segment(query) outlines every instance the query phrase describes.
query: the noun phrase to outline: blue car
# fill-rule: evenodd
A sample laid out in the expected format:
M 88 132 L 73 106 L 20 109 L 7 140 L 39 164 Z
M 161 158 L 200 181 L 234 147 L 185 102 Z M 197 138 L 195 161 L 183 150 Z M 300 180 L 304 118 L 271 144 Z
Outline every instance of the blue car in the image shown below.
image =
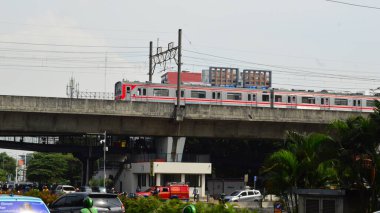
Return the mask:
M 1 195 L 0 198 L 0 212 L 19 213 L 50 213 L 50 212 L 47 207 L 44 203 L 40 198 L 26 196 L 10 195 Z

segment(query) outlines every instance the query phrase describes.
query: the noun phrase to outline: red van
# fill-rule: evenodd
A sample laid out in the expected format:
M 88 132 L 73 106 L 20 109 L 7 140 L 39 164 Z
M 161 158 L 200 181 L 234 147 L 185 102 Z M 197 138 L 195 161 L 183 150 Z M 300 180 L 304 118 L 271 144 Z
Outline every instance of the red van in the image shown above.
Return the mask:
M 179 183 L 169 183 L 165 186 L 159 186 L 151 187 L 145 191 L 143 192 L 137 192 L 136 194 L 139 196 L 143 196 L 145 197 L 154 195 L 159 197 L 160 199 L 164 200 L 176 198 L 182 200 L 189 200 L 189 187 L 187 184 Z

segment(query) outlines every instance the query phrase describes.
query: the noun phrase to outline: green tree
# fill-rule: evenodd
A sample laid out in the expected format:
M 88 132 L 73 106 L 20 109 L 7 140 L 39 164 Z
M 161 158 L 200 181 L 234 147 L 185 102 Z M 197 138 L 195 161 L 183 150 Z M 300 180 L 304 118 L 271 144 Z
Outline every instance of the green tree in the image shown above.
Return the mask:
M 64 179 L 69 181 L 71 185 L 79 185 L 77 184 L 81 181 L 82 173 L 82 165 L 79 159 L 75 158 L 72 154 L 65 154 L 67 155 L 63 155 L 63 157 L 65 160 L 68 166 L 67 171 L 66 171 L 64 176 L 63 177 Z
M 266 185 L 272 193 L 273 193 L 285 196 L 289 207 L 290 202 L 294 212 L 296 211 L 298 204 L 297 197 L 295 194 L 295 189 L 302 187 L 304 188 L 325 187 L 325 183 L 338 183 L 337 173 L 334 167 L 336 161 L 330 147 L 336 146 L 332 139 L 326 135 L 314 133 L 307 135 L 291 131 L 287 131 L 285 139 L 285 148 L 271 154 L 265 163 L 262 172 L 266 177 Z M 290 201 L 287 200 L 288 196 L 289 196 Z
M 16 162 L 16 160 L 12 157 L 8 156 L 5 152 L 1 152 L 3 153 L 0 153 L 0 181 L 4 181 L 3 182 L 7 181 L 7 178 L 9 175 L 13 177 L 15 176 Z
M 380 168 L 379 148 L 380 140 L 380 101 L 375 100 L 374 112 L 370 114 L 368 118 L 365 118 L 361 116 L 353 117 L 343 121 L 334 121 L 331 125 L 331 131 L 334 136 L 336 141 L 340 143 L 340 147 L 338 154 L 340 160 L 339 171 L 339 175 L 342 180 L 342 184 L 344 188 L 348 188 L 360 190 L 362 194 L 367 194 L 371 193 L 371 204 L 364 207 L 369 206 L 370 211 L 376 210 L 377 206 L 377 195 L 380 190 L 379 181 L 380 183 L 380 178 L 376 173 Z M 364 199 L 363 203 L 367 204 L 369 199 Z
M 79 161 L 74 160 L 71 154 L 67 155 L 62 154 L 40 153 L 33 153 L 33 157 L 28 164 L 27 180 L 32 181 L 46 183 L 73 183 L 77 178 L 77 174 L 81 175 L 81 170 L 77 171 L 73 171 L 73 168 L 78 168 Z M 73 162 L 77 162 L 77 165 L 72 164 Z

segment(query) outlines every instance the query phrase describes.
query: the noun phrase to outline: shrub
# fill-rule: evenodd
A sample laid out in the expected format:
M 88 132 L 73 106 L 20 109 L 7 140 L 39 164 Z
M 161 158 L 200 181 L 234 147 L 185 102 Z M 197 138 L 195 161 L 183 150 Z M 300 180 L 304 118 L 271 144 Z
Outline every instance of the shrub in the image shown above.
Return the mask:
M 144 212 L 151 213 L 149 212 L 160 213 L 181 213 L 184 207 L 190 204 L 189 202 L 184 202 L 177 199 L 173 199 L 165 201 L 161 201 L 154 196 L 146 197 L 148 198 L 140 197 L 135 199 L 133 198 L 128 198 L 125 196 L 118 196 L 123 203 L 125 207 L 126 213 L 135 213 Z M 251 211 L 247 209 L 238 209 L 234 207 L 234 205 L 228 203 L 226 204 L 217 204 L 198 202 L 195 205 L 197 212 L 208 213 L 242 213 L 257 212 L 255 211 Z

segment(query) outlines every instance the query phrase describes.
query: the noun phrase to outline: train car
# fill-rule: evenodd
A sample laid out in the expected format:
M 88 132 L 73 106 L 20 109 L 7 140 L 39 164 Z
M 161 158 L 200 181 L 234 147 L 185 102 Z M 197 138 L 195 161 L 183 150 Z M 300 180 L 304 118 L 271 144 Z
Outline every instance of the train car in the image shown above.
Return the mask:
M 361 95 L 362 94 L 343 94 L 323 92 L 305 91 L 297 91 L 273 89 L 258 89 L 238 88 L 216 87 L 196 85 L 181 85 L 180 105 L 193 104 L 224 105 L 258 107 L 284 108 L 297 109 L 325 110 L 346 111 L 373 112 L 374 100 L 378 100 L 378 97 Z M 136 82 L 120 81 L 115 84 L 115 99 L 125 101 L 154 102 L 170 103 L 177 104 L 177 85 Z

